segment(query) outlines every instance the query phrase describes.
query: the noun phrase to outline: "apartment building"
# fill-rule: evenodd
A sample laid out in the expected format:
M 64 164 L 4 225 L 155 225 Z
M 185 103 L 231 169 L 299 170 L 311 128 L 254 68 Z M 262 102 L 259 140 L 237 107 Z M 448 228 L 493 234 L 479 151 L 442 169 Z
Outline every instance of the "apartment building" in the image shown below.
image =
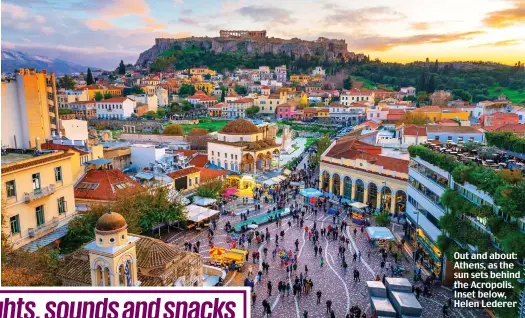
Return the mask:
M 132 100 L 127 97 L 113 97 L 108 99 L 107 99 L 96 102 L 97 110 L 97 118 L 102 119 L 125 119 L 129 118 L 133 114 L 136 107 L 136 102 Z
M 6 146 L 10 148 L 34 148 L 36 137 L 42 142 L 51 137 L 58 134 L 59 129 L 58 114 L 58 103 L 55 79 L 54 73 L 48 74 L 45 69 L 40 72 L 27 69 L 21 69 L 16 75 L 14 80 L 8 80 L 2 81 L 2 146 Z
M 9 241 L 15 249 L 24 247 L 31 251 L 51 244 L 62 237 L 67 233 L 67 224 L 76 213 L 75 207 L 74 188 L 73 190 L 75 180 L 72 173 L 72 163 L 73 153 L 68 151 L 17 150 L 17 151 L 3 153 L 1 169 L 2 181 L 2 194 L 5 205 L 4 216 L 8 219 L 2 231 L 7 234 Z

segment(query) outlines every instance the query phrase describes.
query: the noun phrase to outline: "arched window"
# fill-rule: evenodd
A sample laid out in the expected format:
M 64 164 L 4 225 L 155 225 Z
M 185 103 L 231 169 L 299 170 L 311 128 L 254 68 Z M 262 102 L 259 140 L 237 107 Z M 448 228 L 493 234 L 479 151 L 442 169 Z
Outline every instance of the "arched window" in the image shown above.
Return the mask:
M 381 209 L 384 210 L 390 210 L 391 204 L 391 200 L 392 192 L 390 188 L 386 186 L 384 186 L 381 191 Z
M 119 286 L 126 286 L 126 282 L 125 273 L 124 265 L 122 263 L 118 268 L 118 272 Z
M 104 277 L 103 268 L 101 266 L 97 266 L 96 269 L 96 285 L 99 286 L 104 286 Z
M 339 195 L 340 193 L 340 182 L 341 182 L 339 174 L 337 174 L 337 173 L 333 175 L 332 189 L 332 193 L 335 195 Z
M 375 183 L 371 182 L 368 187 L 368 195 L 367 202 L 371 203 L 371 205 L 374 209 L 377 208 L 377 187 Z
M 328 192 L 329 190 L 329 186 L 330 176 L 328 172 L 326 171 L 324 171 L 322 175 L 322 191 L 324 192 Z
M 364 200 L 364 183 L 362 180 L 358 179 L 356 181 L 356 189 L 355 196 L 354 200 L 358 202 L 365 203 Z
M 396 192 L 395 201 L 396 199 L 395 208 L 395 214 L 397 215 L 400 213 L 404 213 L 406 210 L 406 206 L 407 196 L 405 192 L 401 190 L 399 190 Z
M 224 167 L 227 171 L 228 169 L 228 164 L 226 161 L 224 164 Z
M 352 181 L 350 177 L 346 176 L 344 178 L 343 190 L 343 194 L 344 198 L 349 200 L 351 199 L 352 187 Z

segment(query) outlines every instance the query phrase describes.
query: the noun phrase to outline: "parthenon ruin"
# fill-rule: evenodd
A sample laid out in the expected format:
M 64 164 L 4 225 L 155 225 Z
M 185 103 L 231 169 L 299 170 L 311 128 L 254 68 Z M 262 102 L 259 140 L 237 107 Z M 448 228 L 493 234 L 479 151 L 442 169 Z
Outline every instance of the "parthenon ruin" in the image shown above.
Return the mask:
M 237 30 L 220 30 L 220 37 L 223 38 L 246 38 L 259 39 L 263 39 L 267 38 L 266 31 L 266 30 L 259 31 Z

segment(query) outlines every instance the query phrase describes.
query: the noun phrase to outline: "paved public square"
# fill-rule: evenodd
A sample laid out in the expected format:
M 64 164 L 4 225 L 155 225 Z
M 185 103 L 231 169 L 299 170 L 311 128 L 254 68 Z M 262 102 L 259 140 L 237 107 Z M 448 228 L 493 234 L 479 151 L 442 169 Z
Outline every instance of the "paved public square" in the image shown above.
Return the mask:
M 345 252 L 345 257 L 348 264 L 348 270 L 346 276 L 343 270 L 341 258 L 338 254 L 339 240 L 320 236 L 319 241 L 325 262 L 323 267 L 320 266 L 320 255 L 315 256 L 313 241 L 309 239 L 304 227 L 312 228 L 315 221 L 317 229 L 333 226 L 333 216 L 319 211 L 316 217 L 312 211 L 304 215 L 304 224 L 301 228 L 291 216 L 283 218 L 281 228 L 274 222 L 259 226 L 257 230 L 263 233 L 268 229 L 271 234 L 271 239 L 258 245 L 253 239 L 251 246 L 244 246 L 251 253 L 241 272 L 228 273 L 224 286 L 242 286 L 250 268 L 253 273 L 248 279 L 253 280 L 264 260 L 269 264 L 269 273 L 262 276 L 262 281 L 255 281 L 256 302 L 252 306 L 252 317 L 264 317 L 262 301 L 266 299 L 270 303 L 272 310 L 272 317 L 292 317 L 303 318 L 305 309 L 308 313 L 308 317 L 330 317 L 326 308 L 326 301 L 331 299 L 335 317 L 345 317 L 352 306 L 357 305 L 369 318 L 371 313 L 365 282 L 369 280 L 375 280 L 377 274 L 382 278 L 384 273 L 391 277 L 391 270 L 380 271 L 381 256 L 378 248 L 372 245 L 361 230 L 361 226 L 352 223 L 350 219 L 345 219 L 349 225 L 344 232 L 338 232 L 350 240 Z M 442 306 L 452 295 L 451 290 L 437 286 L 433 286 L 430 297 L 420 296 L 419 300 L 423 308 L 423 317 L 442 317 Z M 206 262 L 209 257 L 208 232 L 204 230 L 200 232 L 186 231 L 169 237 L 166 241 L 184 248 L 184 242 L 195 243 L 200 240 L 200 253 Z M 299 240 L 297 259 L 297 271 L 288 275 L 278 256 L 272 258 L 272 252 L 276 247 L 275 235 L 285 231 L 284 239 L 279 239 L 279 248 L 295 251 L 295 240 Z M 294 284 L 295 276 L 306 275 L 305 266 L 308 266 L 308 277 L 313 281 L 313 288 L 309 295 L 302 294 L 294 297 L 292 291 L 280 295 L 277 288 L 279 282 Z M 220 216 L 213 241 L 216 247 L 229 248 L 224 226 L 228 220 L 233 225 L 241 220 L 240 216 L 228 216 Z M 451 308 L 447 317 L 474 318 L 489 316 L 480 310 Z M 406 269 L 405 276 L 413 282 L 414 265 L 407 252 L 399 264 Z M 263 204 L 260 212 L 256 214 L 251 205 L 249 218 L 273 208 L 273 204 Z M 252 260 L 253 251 L 260 251 L 261 258 L 255 265 Z M 360 273 L 360 281 L 354 282 L 353 273 L 356 268 Z M 353 254 L 361 252 L 361 260 L 353 261 Z M 317 304 L 317 290 L 322 292 L 321 303 Z M 267 285 L 270 280 L 273 286 L 270 297 Z M 402 230 L 402 226 L 395 224 L 389 228 Z M 266 260 L 263 251 L 264 247 L 268 249 Z M 287 206 L 297 202 L 291 198 Z M 390 255 L 387 262 L 394 262 Z M 288 220 L 293 224 L 288 227 Z M 298 167 L 303 168 L 302 161 Z M 354 236 L 354 228 L 358 230 Z

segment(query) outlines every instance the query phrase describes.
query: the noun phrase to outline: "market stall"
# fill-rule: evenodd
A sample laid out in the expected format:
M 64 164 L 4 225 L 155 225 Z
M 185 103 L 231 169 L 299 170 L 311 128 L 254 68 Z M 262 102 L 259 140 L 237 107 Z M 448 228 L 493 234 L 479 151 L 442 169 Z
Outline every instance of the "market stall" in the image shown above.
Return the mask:
M 187 220 L 192 222 L 195 224 L 190 224 L 187 228 L 192 228 L 196 226 L 197 229 L 199 229 L 202 222 L 206 220 L 206 221 L 213 217 L 214 216 L 219 213 L 219 211 L 203 207 L 193 204 L 186 206 L 185 208 L 187 212 Z
M 351 214 L 352 222 L 356 224 L 362 225 L 365 224 L 366 216 L 365 212 L 366 204 L 359 202 L 354 202 L 350 204 L 351 210 Z
M 208 206 L 216 203 L 217 201 L 216 199 L 200 197 L 201 196 L 194 196 L 193 199 L 193 204 L 201 206 Z
M 218 247 L 214 247 L 209 250 L 210 260 L 218 264 L 222 263 L 223 258 L 223 254 L 227 253 L 225 248 Z
M 395 237 L 389 229 L 385 227 L 368 227 L 366 228 L 366 232 L 365 234 L 370 241 L 375 245 L 379 247 L 385 247 L 387 242 L 390 241 L 395 241 Z
M 317 189 L 313 188 L 307 188 L 303 190 L 298 193 L 302 196 L 303 196 L 305 204 L 316 205 L 317 201 L 318 198 L 322 196 L 322 192 Z

